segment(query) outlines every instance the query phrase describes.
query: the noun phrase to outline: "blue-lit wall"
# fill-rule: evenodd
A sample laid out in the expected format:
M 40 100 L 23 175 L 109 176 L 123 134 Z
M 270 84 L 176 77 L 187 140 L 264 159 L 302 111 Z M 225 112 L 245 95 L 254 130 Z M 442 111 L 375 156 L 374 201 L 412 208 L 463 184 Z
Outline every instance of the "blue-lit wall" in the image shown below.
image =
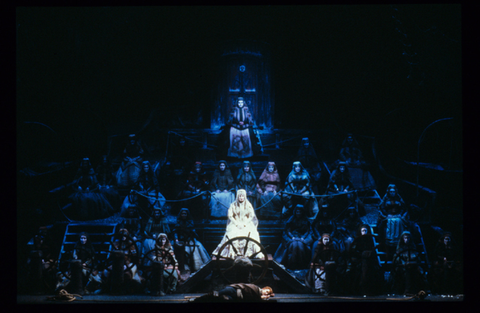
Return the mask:
M 230 41 L 224 43 L 221 48 L 220 55 L 218 84 L 215 90 L 214 99 L 211 114 L 211 128 L 218 131 L 227 121 L 231 108 L 235 103 L 236 99 L 240 96 L 244 98 L 255 121 L 257 126 L 267 129 L 273 129 L 274 119 L 274 106 L 272 85 L 271 81 L 270 58 L 268 44 L 264 42 L 254 41 Z

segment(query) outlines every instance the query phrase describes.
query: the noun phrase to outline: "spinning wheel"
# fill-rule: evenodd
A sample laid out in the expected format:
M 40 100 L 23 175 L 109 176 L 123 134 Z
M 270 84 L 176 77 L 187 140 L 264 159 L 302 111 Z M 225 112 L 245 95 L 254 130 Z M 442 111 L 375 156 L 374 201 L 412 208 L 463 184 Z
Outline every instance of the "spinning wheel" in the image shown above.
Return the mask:
M 125 273 L 129 271 L 133 278 L 132 268 L 138 263 L 136 260 L 138 255 L 138 251 L 139 251 L 137 243 L 140 241 L 135 241 L 130 235 L 124 234 L 122 236 L 126 238 L 125 243 L 127 244 L 124 246 L 122 246 L 122 241 L 114 241 L 115 234 L 110 241 L 111 249 L 112 250 L 106 251 L 110 254 L 117 253 L 122 253 L 126 256 L 131 260 L 130 264 L 126 264 L 124 271 Z M 104 263 L 104 269 L 111 273 L 113 265 L 113 259 L 111 255 Z M 134 245 L 134 250 L 130 249 Z
M 164 271 L 168 274 L 170 279 L 174 274 L 175 268 L 178 264 L 173 256 L 171 256 L 170 251 L 160 247 L 161 243 L 159 242 L 160 236 L 155 239 L 155 247 L 144 254 L 140 263 L 142 268 L 144 277 L 146 280 L 150 280 L 153 268 L 153 262 L 163 262 L 164 266 Z M 173 266 L 173 270 L 165 271 L 166 268 L 171 265 Z
M 176 241 L 174 244 L 175 253 L 177 257 L 179 263 L 182 264 L 182 262 L 190 267 L 193 262 L 193 256 L 197 247 L 195 240 L 195 236 L 190 232 L 182 230 L 178 230 L 177 233 L 179 239 L 178 244 Z M 184 255 L 180 255 L 181 252 Z
M 240 277 L 240 279 L 248 279 L 249 284 L 250 283 L 256 284 L 262 280 L 268 269 L 268 255 L 266 249 L 256 240 L 247 236 L 240 236 L 229 239 L 223 244 L 219 250 L 218 255 L 216 260 L 217 268 L 223 277 L 230 283 L 232 283 L 239 279 L 240 274 L 244 273 L 248 273 L 248 278 L 244 277 Z

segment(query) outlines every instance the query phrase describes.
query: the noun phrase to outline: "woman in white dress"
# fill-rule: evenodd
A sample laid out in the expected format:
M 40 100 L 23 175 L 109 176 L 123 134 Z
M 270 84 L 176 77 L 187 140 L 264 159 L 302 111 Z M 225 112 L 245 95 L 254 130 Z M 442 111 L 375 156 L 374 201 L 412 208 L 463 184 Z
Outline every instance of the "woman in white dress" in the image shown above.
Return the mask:
M 213 255 L 218 256 L 222 245 L 230 239 L 237 237 L 249 237 L 260 243 L 259 234 L 257 230 L 258 222 L 254 209 L 250 202 L 248 201 L 246 191 L 240 188 L 237 192 L 236 200 L 231 204 L 228 210 L 228 217 L 225 235 L 213 253 Z M 245 253 L 243 255 L 246 240 L 232 241 L 239 255 L 249 257 L 257 253 L 254 258 L 262 258 L 265 256 L 260 252 L 260 247 L 250 241 L 248 242 L 248 246 Z M 237 255 L 231 245 L 227 245 L 221 252 L 220 257 L 235 258 Z

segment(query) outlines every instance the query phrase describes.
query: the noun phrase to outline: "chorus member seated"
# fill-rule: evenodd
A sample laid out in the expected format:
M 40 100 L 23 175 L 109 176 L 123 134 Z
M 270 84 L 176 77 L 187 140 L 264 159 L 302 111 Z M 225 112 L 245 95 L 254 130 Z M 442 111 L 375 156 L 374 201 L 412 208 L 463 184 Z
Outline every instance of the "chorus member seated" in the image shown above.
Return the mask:
M 452 234 L 449 232 L 445 232 L 439 239 L 435 246 L 434 250 L 431 274 L 432 289 L 434 293 L 445 295 L 445 294 L 450 295 L 459 294 L 463 293 L 463 272 L 462 249 L 454 240 Z
M 407 217 L 408 215 L 403 200 L 400 196 L 396 187 L 394 184 L 390 184 L 387 189 L 387 193 L 383 198 L 379 206 L 379 218 L 377 223 L 379 232 L 379 237 L 380 249 L 386 253 L 386 260 L 391 261 L 402 232 L 410 229 L 410 222 Z
M 130 206 L 140 207 L 142 211 L 143 209 L 145 212 L 147 208 L 145 205 L 144 201 L 141 201 L 139 193 L 136 190 L 132 189 L 127 195 L 124 199 L 122 204 L 120 208 L 120 216 L 124 216 Z
M 379 223 L 383 219 L 387 217 L 387 215 L 392 213 L 394 210 L 397 214 L 399 213 L 406 218 L 407 218 L 408 211 L 405 203 L 403 199 L 399 194 L 397 186 L 394 184 L 389 184 L 387 188 L 386 192 L 379 205 Z
M 329 205 L 325 205 L 321 207 L 319 212 L 316 216 L 312 223 L 312 232 L 313 230 L 312 237 L 315 242 L 321 239 L 322 234 L 326 233 L 330 234 L 332 240 L 331 244 L 333 244 L 337 250 L 343 252 L 345 249 L 343 240 L 340 237 L 336 238 L 337 230 L 337 223 L 333 217 Z
M 171 153 L 169 156 L 175 175 L 183 177 L 187 175 L 191 165 L 193 161 L 192 159 L 195 155 L 195 148 L 188 144 L 188 143 L 184 137 L 180 137 L 177 144 L 175 141 L 171 146 Z
M 153 209 L 152 215 L 151 216 L 145 225 L 144 232 L 146 237 L 150 238 L 152 237 L 154 233 L 163 233 L 170 234 L 170 227 L 164 212 L 163 211 L 161 207 L 155 206 Z
M 219 256 L 220 250 L 227 241 L 236 237 L 249 237 L 260 243 L 260 238 L 257 230 L 258 220 L 255 214 L 255 210 L 247 198 L 246 191 L 241 189 L 237 191 L 237 195 L 235 201 L 230 204 L 228 211 L 228 217 L 226 231 L 221 241 L 213 253 L 214 256 Z M 228 245 L 221 251 L 221 257 L 234 258 L 237 256 L 234 250 L 241 251 L 245 251 L 244 256 L 247 257 L 263 258 L 265 256 L 260 251 L 258 246 L 250 241 L 247 247 L 240 248 L 241 245 L 245 243 L 244 239 L 232 242 L 236 245 L 235 249 Z
M 322 173 L 321 166 L 321 160 L 317 156 L 315 150 L 308 137 L 304 137 L 306 138 L 302 138 L 302 143 L 297 154 L 297 160 L 300 161 L 310 175 L 312 180 L 312 190 L 318 195 L 320 186 Z
M 96 170 L 97 180 L 98 181 L 100 190 L 105 196 L 115 210 L 116 211 L 120 208 L 121 202 L 119 194 L 116 187 L 116 181 L 113 168 L 111 164 L 108 160 L 107 155 L 103 155 L 101 163 L 97 166 Z
M 48 287 L 54 285 L 56 279 L 55 275 L 56 275 L 55 271 L 57 267 L 57 261 L 54 255 L 52 245 L 52 241 L 46 229 L 40 229 L 38 233 L 32 238 L 32 246 L 27 259 L 27 273 L 20 273 L 25 275 L 22 281 L 22 286 L 27 292 L 42 293 L 49 293 L 55 291 Z
M 425 274 L 421 266 L 420 252 L 416 248 L 416 246 L 413 241 L 412 235 L 408 231 L 404 231 L 401 235 L 396 248 L 396 253 L 393 260 L 394 271 L 393 276 L 394 292 L 398 294 L 413 295 L 426 287 L 426 279 Z
M 212 259 L 204 247 L 200 242 L 199 237 L 194 226 L 194 221 L 188 208 L 182 208 L 179 213 L 172 232 L 172 236 L 174 243 L 175 254 L 179 263 L 179 268 L 181 272 L 185 272 L 195 273 L 205 264 Z
M 330 234 L 324 233 L 316 242 L 310 266 L 310 272 L 306 279 L 306 285 L 313 289 L 311 291 L 324 295 L 328 295 L 334 292 L 338 292 L 340 279 L 337 274 L 337 269 L 342 268 L 342 263 L 341 252 L 336 249 Z
M 87 294 L 92 293 L 100 289 L 102 282 L 100 276 L 96 267 L 96 253 L 87 233 L 82 231 L 79 235 L 79 239 L 76 243 L 73 249 L 72 255 L 72 259 L 77 260 L 81 260 L 82 268 L 83 281 L 83 286 Z
M 155 248 L 157 248 L 154 253 L 154 260 L 162 262 L 164 265 L 163 277 L 164 287 L 165 293 L 170 294 L 176 291 L 176 289 L 180 276 L 180 272 L 178 268 L 178 263 L 175 254 L 174 250 L 166 234 L 160 233 L 156 241 Z
M 196 161 L 192 169 L 189 173 L 188 177 L 184 185 L 181 197 L 183 199 L 194 197 L 192 200 L 187 200 L 190 207 L 195 207 L 196 209 L 191 214 L 196 218 L 207 218 L 209 215 L 208 211 L 209 199 L 209 195 L 207 192 L 209 189 L 209 182 L 208 177 L 206 172 L 203 168 L 202 162 Z
M 247 198 L 254 207 L 256 207 L 256 188 L 257 180 L 253 170 L 250 161 L 244 161 L 241 168 L 240 168 L 238 176 L 237 176 L 235 189 L 237 190 L 242 189 L 246 190 L 247 194 Z
M 311 188 L 311 179 L 309 174 L 299 161 L 295 161 L 292 166 L 292 170 L 286 179 L 284 191 L 289 194 L 284 194 L 284 201 L 286 201 L 284 209 L 282 213 L 284 218 L 291 216 L 293 210 L 298 203 L 304 206 L 306 210 L 306 214 L 309 218 L 313 218 L 318 212 L 318 203 Z
M 349 133 L 344 140 L 342 144 L 342 147 L 340 151 L 339 158 L 342 161 L 346 162 L 348 166 L 359 166 L 365 163 L 361 150 L 359 149 L 359 145 L 353 134 Z
M 350 245 L 356 237 L 357 233 L 359 227 L 363 222 L 359 216 L 357 209 L 352 206 L 347 209 L 345 218 L 337 225 L 337 237 L 343 241 L 346 250 L 348 251 Z
M 73 187 L 75 192 L 68 197 L 72 202 L 78 217 L 82 220 L 89 220 L 105 218 L 112 215 L 114 211 L 114 209 L 103 193 L 99 191 L 99 186 L 95 172 L 90 162 L 89 158 L 84 158 L 82 161 L 75 177 Z
M 120 188 L 130 188 L 134 186 L 137 181 L 139 176 L 142 169 L 142 165 L 143 157 L 144 152 L 136 135 L 131 133 L 128 138 L 127 144 L 123 152 L 123 159 L 121 164 L 116 174 L 117 186 Z
M 349 173 L 348 168 L 345 162 L 339 161 L 336 168 L 331 174 L 327 188 L 327 194 L 336 194 L 348 192 L 354 189 Z
M 346 285 L 348 288 L 347 293 L 361 295 L 375 295 L 379 293 L 384 285 L 384 281 L 375 247 L 375 242 L 369 225 L 362 224 L 358 235 L 350 246 L 348 253 L 347 267 L 346 272 L 347 283 Z
M 159 184 L 151 165 L 149 161 L 143 161 L 142 164 L 142 170 L 135 185 L 135 190 L 146 193 L 147 194 L 150 192 L 159 192 Z
M 132 237 L 133 240 L 142 240 L 143 238 L 143 221 L 141 216 L 136 205 L 130 205 L 127 209 L 122 217 L 123 217 L 123 223 L 125 227 L 129 232 L 129 233 Z
M 267 286 L 262 288 L 257 286 L 258 285 L 243 283 L 239 283 L 235 284 L 231 284 L 220 290 L 216 290 L 205 295 L 196 298 L 192 298 L 191 302 L 197 303 L 240 302 L 259 302 L 267 300 L 270 298 L 275 296 L 271 287 Z
M 218 166 L 215 170 L 210 184 L 210 188 L 212 192 L 211 196 L 210 207 L 210 216 L 213 218 L 222 218 L 227 217 L 228 208 L 235 198 L 235 194 L 231 191 L 234 189 L 234 180 L 230 170 L 226 161 L 222 160 L 218 162 Z
M 305 213 L 304 207 L 297 204 L 294 210 L 294 214 L 289 219 L 286 224 L 282 237 L 282 241 L 274 256 L 274 260 L 283 265 L 288 269 L 293 270 L 297 270 L 308 269 L 312 255 L 311 246 L 314 240 L 312 236 L 313 233 L 310 221 Z
M 114 235 L 110 256 L 111 259 L 114 259 L 113 251 L 123 253 L 124 257 L 123 285 L 121 287 L 122 290 L 127 293 L 137 293 L 141 290 L 144 279 L 140 274 L 138 266 L 140 257 L 140 251 L 136 243 L 131 237 L 127 228 L 122 224 L 117 226 L 118 230 Z M 112 278 L 113 264 L 107 267 L 103 272 L 103 277 L 106 282 L 106 285 L 112 288 L 117 288 L 120 286 L 114 286 Z
M 354 191 L 354 187 L 352 183 L 348 168 L 345 162 L 340 161 L 332 172 L 326 190 L 326 194 L 332 196 L 329 203 L 333 211 L 339 213 L 343 211 L 347 208 L 354 202 L 356 197 L 354 193 L 351 193 Z
M 165 197 L 160 193 L 160 187 L 158 181 L 156 177 L 153 169 L 149 161 L 143 161 L 142 166 L 142 170 L 136 183 L 134 189 L 141 194 L 138 200 L 140 203 L 140 207 L 144 209 L 147 214 L 150 214 L 154 205 L 164 206 L 166 201 Z
M 257 208 L 258 214 L 261 219 L 280 219 L 283 206 L 279 195 L 281 180 L 275 162 L 271 161 L 267 163 L 267 164 L 256 184 L 257 194 Z

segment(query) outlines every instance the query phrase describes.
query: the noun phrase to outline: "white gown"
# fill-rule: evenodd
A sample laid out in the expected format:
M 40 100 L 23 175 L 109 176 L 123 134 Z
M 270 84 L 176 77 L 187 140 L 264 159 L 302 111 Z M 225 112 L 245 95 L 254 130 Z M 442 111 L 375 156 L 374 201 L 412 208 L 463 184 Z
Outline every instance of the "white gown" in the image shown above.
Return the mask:
M 237 198 L 230 206 L 228 210 L 228 218 L 225 235 L 213 253 L 213 255 L 217 256 L 222 245 L 230 239 L 237 237 L 249 237 L 260 243 L 259 234 L 257 230 L 258 222 L 254 209 L 251 204 L 247 199 L 245 190 L 242 189 L 237 191 Z M 234 259 L 237 256 L 241 255 L 249 257 L 258 252 L 253 258 L 262 258 L 265 256 L 260 251 L 260 247 L 250 241 L 245 252 L 245 240 L 241 240 L 239 241 L 234 241 L 233 243 L 237 251 L 235 254 L 235 249 L 233 249 L 231 245 L 226 246 L 222 251 L 221 256 Z M 245 201 L 241 203 L 238 200 L 238 196 L 243 192 Z

